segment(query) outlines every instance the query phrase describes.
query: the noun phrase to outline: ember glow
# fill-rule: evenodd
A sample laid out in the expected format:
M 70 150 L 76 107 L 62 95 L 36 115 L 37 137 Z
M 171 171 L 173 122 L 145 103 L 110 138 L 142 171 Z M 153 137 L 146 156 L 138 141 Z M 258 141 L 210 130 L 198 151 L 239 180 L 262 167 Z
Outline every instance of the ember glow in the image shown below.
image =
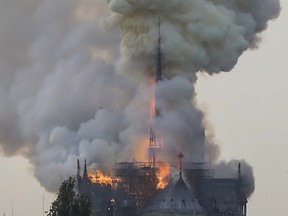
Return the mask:
M 150 117 L 151 121 L 150 128 L 150 140 L 152 135 L 156 137 L 153 137 L 157 139 L 157 143 L 156 144 L 161 147 L 162 145 L 162 138 L 161 133 L 158 126 L 158 128 L 156 128 L 155 120 L 158 116 L 159 118 L 159 108 L 157 108 L 156 99 L 156 80 L 153 78 L 151 78 L 150 81 L 150 85 L 152 86 L 153 90 L 153 92 L 151 96 L 150 103 Z M 154 141 L 156 141 L 155 139 Z
M 100 170 L 96 170 L 98 171 L 92 172 L 91 171 L 88 173 L 89 179 L 90 179 L 92 183 L 97 184 L 104 184 L 108 185 L 108 184 L 112 185 L 115 181 L 119 181 L 116 179 L 115 179 L 111 176 L 104 175 L 102 171 Z
M 169 181 L 169 177 L 170 169 L 168 165 L 163 163 L 159 166 L 159 170 L 156 174 L 159 181 L 159 183 L 157 185 L 157 189 L 162 189 L 166 187 Z
M 142 161 L 146 161 L 148 156 L 147 156 L 146 152 L 147 154 L 147 148 L 149 145 L 149 138 L 147 137 L 136 137 L 134 141 L 133 139 L 133 141 L 138 144 L 136 145 L 138 146 L 133 155 L 137 160 Z

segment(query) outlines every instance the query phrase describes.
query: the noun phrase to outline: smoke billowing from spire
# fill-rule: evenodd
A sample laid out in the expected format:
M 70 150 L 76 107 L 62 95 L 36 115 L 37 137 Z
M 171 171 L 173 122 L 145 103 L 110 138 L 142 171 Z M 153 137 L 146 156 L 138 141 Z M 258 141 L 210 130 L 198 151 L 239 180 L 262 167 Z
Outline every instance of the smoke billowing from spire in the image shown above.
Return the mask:
M 170 0 L 166 1 L 158 0 L 152 2 L 143 0 L 127 1 L 129 0 L 111 0 L 109 3 L 110 9 L 117 14 L 111 15 L 111 20 L 115 25 L 119 25 L 122 31 L 123 37 L 121 45 L 122 57 L 119 64 L 122 71 L 133 73 L 139 71 L 139 66 L 142 66 L 142 72 L 151 73 L 150 67 L 153 67 L 153 58 L 155 51 L 155 47 L 157 28 L 157 17 L 160 16 L 162 21 L 161 27 L 163 52 L 165 57 L 164 62 L 168 66 L 164 70 L 166 73 L 166 77 L 172 77 L 178 75 L 186 75 L 195 79 L 194 73 L 198 71 L 205 71 L 211 74 L 231 70 L 237 62 L 238 58 L 243 52 L 249 48 L 257 46 L 259 39 L 257 34 L 265 28 L 268 20 L 278 15 L 279 9 L 279 1 L 252 1 L 248 0 L 240 1 L 226 1 L 182 0 L 184 1 Z M 133 63 L 136 59 L 139 64 L 134 63 L 131 68 L 131 59 Z M 135 66 L 138 70 L 133 70 Z
M 163 118 L 159 123 L 163 131 L 165 156 L 162 160 L 167 160 L 175 152 L 185 152 L 185 158 L 189 158 L 193 161 L 201 161 L 205 159 L 216 162 L 219 155 L 219 150 L 217 145 L 204 136 L 203 114 L 196 106 L 194 86 L 197 79 L 196 73 L 203 70 L 211 74 L 232 70 L 240 55 L 247 49 L 257 47 L 259 43 L 259 33 L 265 29 L 269 20 L 278 16 L 280 9 L 278 0 L 161 0 L 109 0 L 108 5 L 101 1 L 81 0 L 30 0 L 11 3 L 0 2 L 0 18 L 7 21 L 0 23 L 1 41 L 2 46 L 0 50 L 0 140 L 2 151 L 8 155 L 23 154 L 35 167 L 35 175 L 44 187 L 50 190 L 55 190 L 66 176 L 75 172 L 76 158 L 87 159 L 88 164 L 108 169 L 117 161 L 137 159 L 141 160 L 145 158 L 143 154 L 147 146 L 144 140 L 149 136 L 149 104 L 153 89 L 148 83 L 151 76 L 155 73 L 157 49 L 158 17 L 161 17 L 161 33 L 162 69 L 164 81 L 159 83 L 159 101 Z M 108 33 L 103 32 L 102 27 L 110 29 Z M 117 51 L 120 43 L 120 53 Z

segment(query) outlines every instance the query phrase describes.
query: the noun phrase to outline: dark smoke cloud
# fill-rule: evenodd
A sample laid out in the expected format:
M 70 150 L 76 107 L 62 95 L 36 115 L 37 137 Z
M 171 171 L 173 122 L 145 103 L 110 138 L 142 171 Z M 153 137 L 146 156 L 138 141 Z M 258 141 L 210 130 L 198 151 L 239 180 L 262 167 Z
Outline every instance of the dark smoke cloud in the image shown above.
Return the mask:
M 254 181 L 254 176 L 252 167 L 244 160 L 232 160 L 228 162 L 221 161 L 213 166 L 215 177 L 220 178 L 226 177 L 231 178 L 237 178 L 238 176 L 238 165 L 240 162 L 241 166 L 241 177 L 242 181 L 243 191 L 248 198 L 252 193 L 253 193 L 255 188 Z
M 6 155 L 20 154 L 28 158 L 35 167 L 35 175 L 42 185 L 49 190 L 55 190 L 66 176 L 75 172 L 76 158 L 87 158 L 89 163 L 109 170 L 116 161 L 131 160 L 143 156 L 143 141 L 149 134 L 149 106 L 154 90 L 148 83 L 155 70 L 155 62 L 157 35 L 157 19 L 161 17 L 162 46 L 164 75 L 167 80 L 160 83 L 158 95 L 163 117 L 159 124 L 164 136 L 166 154 L 163 160 L 174 157 L 175 151 L 185 150 L 187 158 L 193 161 L 211 160 L 215 164 L 219 155 L 219 147 L 210 139 L 205 138 L 203 114 L 197 107 L 194 85 L 197 79 L 196 73 L 201 70 L 212 74 L 231 70 L 244 50 L 258 46 L 261 31 L 267 27 L 268 21 L 278 16 L 280 9 L 279 0 L 192 0 L 153 0 L 113 0 L 106 2 L 99 0 L 23 0 L 0 1 L 0 140 L 2 153 Z M 215 169 L 219 170 L 227 165 L 217 164 Z M 252 171 L 246 174 L 251 177 Z M 108 33 L 102 29 L 109 29 Z

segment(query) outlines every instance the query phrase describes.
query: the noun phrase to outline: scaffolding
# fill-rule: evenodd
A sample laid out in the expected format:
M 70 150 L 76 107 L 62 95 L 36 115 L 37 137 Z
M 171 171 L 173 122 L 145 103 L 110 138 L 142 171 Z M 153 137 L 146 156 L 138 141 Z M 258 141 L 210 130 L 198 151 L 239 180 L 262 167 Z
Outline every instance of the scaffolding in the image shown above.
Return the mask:
M 121 162 L 123 163 L 118 163 L 115 169 L 115 176 L 121 180 L 121 187 L 125 188 L 128 194 L 132 195 L 135 199 L 136 205 L 138 207 L 142 207 L 149 198 L 154 194 L 157 189 L 157 185 L 159 181 L 156 174 L 159 168 L 155 167 L 151 167 L 149 162 Z

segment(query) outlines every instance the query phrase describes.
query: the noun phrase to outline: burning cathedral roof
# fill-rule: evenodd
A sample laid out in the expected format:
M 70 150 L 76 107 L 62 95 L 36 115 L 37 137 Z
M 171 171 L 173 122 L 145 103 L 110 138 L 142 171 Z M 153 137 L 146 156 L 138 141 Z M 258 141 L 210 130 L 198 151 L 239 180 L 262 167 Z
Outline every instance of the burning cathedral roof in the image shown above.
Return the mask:
M 181 176 L 176 183 L 172 183 L 164 189 L 156 194 L 151 200 L 148 204 L 144 212 L 143 216 L 162 215 L 162 216 L 167 215 L 173 214 L 177 211 L 177 215 L 184 215 L 191 214 L 200 216 L 205 215 L 202 208 L 190 189 L 187 186 Z
M 147 205 L 145 210 L 143 216 L 161 215 L 161 216 L 173 214 L 177 213 L 177 215 L 187 215 L 187 214 L 203 216 L 205 215 L 203 210 L 193 193 L 187 186 L 182 177 L 182 158 L 185 156 L 181 153 L 177 156 L 180 160 L 180 167 L 179 178 L 176 183 L 171 183 L 167 186 L 161 191 L 155 195 Z

